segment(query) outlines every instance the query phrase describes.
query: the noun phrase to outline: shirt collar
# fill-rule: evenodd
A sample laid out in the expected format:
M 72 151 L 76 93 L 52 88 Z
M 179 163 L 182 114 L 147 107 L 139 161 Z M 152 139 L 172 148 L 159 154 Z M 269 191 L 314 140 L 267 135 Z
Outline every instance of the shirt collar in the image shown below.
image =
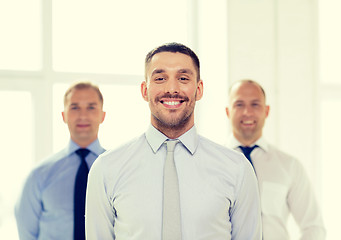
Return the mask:
M 257 140 L 257 141 L 250 145 L 250 147 L 257 145 L 266 152 L 267 152 L 269 148 L 268 144 L 263 136 L 262 137 Z M 236 149 L 240 146 L 242 146 L 242 144 L 231 134 L 228 144 L 231 148 Z
M 98 156 L 99 155 L 105 151 L 105 150 L 100 144 L 98 139 L 97 139 L 94 141 L 86 147 L 91 152 Z M 72 140 L 70 139 L 69 143 L 67 147 L 67 154 L 69 155 L 73 153 L 80 148 L 80 146 Z
M 154 153 L 156 153 L 160 148 L 165 141 L 169 138 L 162 133 L 154 127 L 155 126 L 150 125 L 145 134 L 148 143 L 151 147 Z M 196 130 L 195 126 L 192 127 L 192 128 L 178 138 L 181 142 L 192 155 L 194 154 L 198 146 L 199 141 L 199 137 Z

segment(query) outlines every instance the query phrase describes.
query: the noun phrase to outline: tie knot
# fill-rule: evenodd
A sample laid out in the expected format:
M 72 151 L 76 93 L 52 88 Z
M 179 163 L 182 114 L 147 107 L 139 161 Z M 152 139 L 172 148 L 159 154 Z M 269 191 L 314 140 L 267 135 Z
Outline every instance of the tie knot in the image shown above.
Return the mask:
M 84 148 L 81 148 L 75 151 L 78 156 L 83 160 L 85 160 L 85 158 L 89 153 L 90 151 L 88 149 Z
M 165 141 L 167 145 L 167 152 L 173 152 L 175 148 L 176 144 L 180 141 L 178 139 L 174 140 L 169 139 Z
M 251 161 L 251 157 L 250 155 L 253 150 L 257 147 L 259 146 L 257 145 L 252 146 L 254 147 L 247 147 L 239 146 L 239 147 L 243 152 L 243 153 L 248 160 Z
M 246 147 L 240 146 L 241 149 L 245 155 L 250 155 L 253 150 L 257 147 L 259 146 L 257 145 L 252 146 L 254 147 Z

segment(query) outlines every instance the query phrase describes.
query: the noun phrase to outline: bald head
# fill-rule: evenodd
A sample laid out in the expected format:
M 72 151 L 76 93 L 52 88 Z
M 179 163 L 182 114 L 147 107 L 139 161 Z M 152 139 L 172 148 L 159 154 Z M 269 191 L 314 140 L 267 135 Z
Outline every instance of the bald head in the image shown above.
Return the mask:
M 257 82 L 253 80 L 249 79 L 245 79 L 237 81 L 236 81 L 230 86 L 228 94 L 229 96 L 229 100 L 231 96 L 231 92 L 232 92 L 236 89 L 238 89 L 241 85 L 246 84 L 252 84 L 258 87 L 264 97 L 264 101 L 266 102 L 266 95 L 264 90 L 262 86 Z
M 266 99 L 264 90 L 261 85 L 256 82 L 252 80 L 242 80 L 237 82 L 236 82 L 230 87 L 229 94 L 229 105 L 226 109 L 226 113 L 231 122 L 232 131 L 237 140 L 241 142 L 243 145 L 248 146 L 252 144 L 256 141 L 262 136 L 262 132 L 264 124 L 269 112 L 269 106 L 266 105 L 265 101 Z

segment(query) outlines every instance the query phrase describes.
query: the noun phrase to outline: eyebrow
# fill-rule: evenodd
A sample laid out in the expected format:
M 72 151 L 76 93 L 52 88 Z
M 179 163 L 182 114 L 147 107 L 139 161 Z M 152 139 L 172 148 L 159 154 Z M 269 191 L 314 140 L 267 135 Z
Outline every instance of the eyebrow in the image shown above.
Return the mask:
M 87 104 L 91 106 L 97 105 L 99 104 L 95 102 L 91 102 Z M 70 106 L 77 106 L 80 104 L 78 103 L 71 103 Z
M 180 73 L 185 73 L 193 75 L 193 71 L 189 69 L 181 69 L 177 72 Z
M 192 75 L 193 75 L 193 71 L 189 69 L 185 69 L 187 68 L 183 69 L 180 69 L 176 72 L 181 73 L 186 73 Z M 156 69 L 152 72 L 151 76 L 153 76 L 153 75 L 166 72 L 164 69 Z
M 151 76 L 161 73 L 164 73 L 166 71 L 163 69 L 156 69 L 152 72 Z
M 238 103 L 245 103 L 245 100 L 239 99 L 238 99 L 234 101 L 233 104 Z M 249 101 L 252 103 L 259 103 L 262 101 L 258 99 L 254 99 L 254 100 Z

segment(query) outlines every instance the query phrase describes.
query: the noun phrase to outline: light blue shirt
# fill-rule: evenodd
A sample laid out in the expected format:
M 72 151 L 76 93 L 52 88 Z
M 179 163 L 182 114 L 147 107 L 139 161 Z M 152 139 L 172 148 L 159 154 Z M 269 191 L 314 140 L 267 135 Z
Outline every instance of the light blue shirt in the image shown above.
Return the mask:
M 261 240 L 261 217 L 257 181 L 253 170 L 247 159 L 241 154 L 233 150 L 228 149 L 198 135 L 194 127 L 178 138 L 180 142 L 175 146 L 174 155 L 179 181 L 182 234 L 182 240 Z M 88 240 L 108 240 L 112 239 L 121 240 L 160 240 L 162 235 L 163 169 L 166 156 L 166 147 L 164 143 L 167 137 L 151 126 L 146 133 L 115 150 L 109 151 L 99 157 L 90 171 L 88 183 L 86 206 L 86 232 Z
M 81 160 L 75 151 L 80 148 L 77 144 L 70 140 L 68 146 L 63 150 L 47 159 L 30 173 L 25 184 L 21 195 L 18 201 L 15 209 L 15 213 L 20 240 L 34 240 L 38 239 L 45 240 L 73 240 L 73 224 L 74 219 L 73 208 L 74 186 L 76 174 Z M 101 146 L 97 139 L 87 147 L 90 151 L 86 159 L 89 169 L 97 157 L 105 151 Z

